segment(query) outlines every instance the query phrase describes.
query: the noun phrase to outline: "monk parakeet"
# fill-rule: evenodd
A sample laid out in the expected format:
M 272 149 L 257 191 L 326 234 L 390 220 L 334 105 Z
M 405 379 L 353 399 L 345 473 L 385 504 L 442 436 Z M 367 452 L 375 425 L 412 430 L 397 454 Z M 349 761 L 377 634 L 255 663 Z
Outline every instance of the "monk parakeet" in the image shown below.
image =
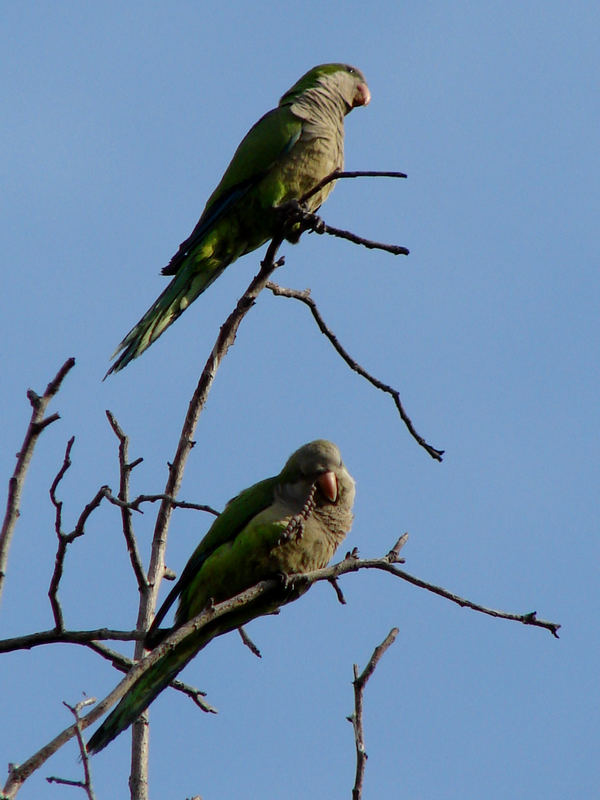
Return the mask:
M 209 198 L 198 224 L 162 272 L 175 277 L 133 329 L 125 337 L 113 355 L 120 354 L 108 373 L 120 370 L 152 344 L 172 322 L 237 258 L 256 249 L 276 234 L 278 218 L 275 208 L 290 201 L 298 200 L 332 171 L 343 168 L 344 118 L 352 109 L 370 103 L 370 91 L 360 70 L 345 64 L 334 63 L 314 67 L 283 95 L 277 107 L 264 115 L 250 130 L 237 149 L 218 186 Z M 329 183 L 307 201 L 307 211 L 315 212 L 330 193 L 334 183 Z M 298 241 L 292 232 L 288 240 Z
M 215 620 L 206 627 L 190 635 L 164 655 L 137 680 L 89 741 L 88 752 L 98 752 L 134 721 L 197 653 L 214 637 L 231 630 L 296 598 L 306 590 L 285 582 L 285 577 L 326 566 L 352 525 L 355 482 L 344 466 L 337 446 L 327 440 L 317 440 L 303 446 L 294 452 L 278 475 L 264 480 L 243 491 L 230 501 L 199 544 L 156 616 L 147 636 L 146 645 L 153 648 L 169 631 L 160 630 L 159 626 L 173 603 L 178 599 L 174 628 L 181 626 L 211 604 L 219 603 L 266 579 L 279 576 L 283 579 L 278 590 L 262 596 L 252 604 Z

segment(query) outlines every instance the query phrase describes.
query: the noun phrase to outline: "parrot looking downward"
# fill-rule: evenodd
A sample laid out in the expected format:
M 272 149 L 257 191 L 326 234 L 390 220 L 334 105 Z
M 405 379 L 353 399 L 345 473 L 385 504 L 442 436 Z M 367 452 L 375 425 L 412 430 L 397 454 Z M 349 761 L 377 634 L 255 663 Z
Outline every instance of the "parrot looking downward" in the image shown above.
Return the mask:
M 198 224 L 162 272 L 175 277 L 138 323 L 125 337 L 113 355 L 118 357 L 107 373 L 120 370 L 149 347 L 178 316 L 237 258 L 256 249 L 276 234 L 278 223 L 277 207 L 300 198 L 333 171 L 343 168 L 344 118 L 354 107 L 368 105 L 371 93 L 360 70 L 345 64 L 333 63 L 314 67 L 283 95 L 278 106 L 264 115 L 250 130 L 238 147 L 218 186 L 209 198 Z M 308 212 L 316 212 L 334 187 L 331 181 L 305 203 Z M 287 238 L 293 242 L 299 238 L 292 235 Z
M 173 629 L 180 627 L 210 605 L 227 600 L 263 580 L 279 576 L 284 577 L 325 567 L 352 525 L 355 483 L 343 464 L 337 445 L 325 440 L 316 440 L 301 447 L 291 455 L 279 475 L 264 480 L 243 491 L 229 502 L 195 550 L 175 585 L 160 608 L 146 637 L 146 645 L 153 649 L 170 631 L 161 630 L 159 626 L 175 600 L 179 600 Z M 234 629 L 299 597 L 306 589 L 292 585 L 261 596 L 250 604 L 214 620 L 170 649 L 135 682 L 89 741 L 87 748 L 90 753 L 98 752 L 136 719 L 197 653 L 214 637 Z

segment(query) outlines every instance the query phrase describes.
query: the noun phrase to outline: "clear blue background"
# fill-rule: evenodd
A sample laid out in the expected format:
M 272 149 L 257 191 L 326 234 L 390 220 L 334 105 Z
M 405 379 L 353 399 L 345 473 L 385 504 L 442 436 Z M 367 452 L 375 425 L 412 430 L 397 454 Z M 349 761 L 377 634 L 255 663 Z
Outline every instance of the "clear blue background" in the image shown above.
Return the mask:
M 245 322 L 218 376 L 199 426 L 180 497 L 221 507 L 236 491 L 277 470 L 296 446 L 321 435 L 337 442 L 358 485 L 355 525 L 346 543 L 366 556 L 382 556 L 405 529 L 407 570 L 484 604 L 517 612 L 533 611 L 563 624 L 559 642 L 545 631 L 483 617 L 382 574 L 360 573 L 341 581 L 349 604 L 340 606 L 329 586 L 320 585 L 280 615 L 248 626 L 264 657 L 257 661 L 233 635 L 215 642 L 188 667 L 183 678 L 205 689 L 220 716 L 206 717 L 182 695 L 167 691 L 152 707 L 150 790 L 152 797 L 349 797 L 353 779 L 352 662 L 362 665 L 394 624 L 401 632 L 367 687 L 365 730 L 368 760 L 364 798 L 582 798 L 594 796 L 599 782 L 598 749 L 598 168 L 600 15 L 594 3 L 524 2 L 336 3 L 335 2 L 4 3 L 2 9 L 2 248 L 0 472 L 5 488 L 29 418 L 26 388 L 41 391 L 68 355 L 78 360 L 53 407 L 62 417 L 42 435 L 28 476 L 1 608 L 1 637 L 52 627 L 47 592 L 56 547 L 48 490 L 70 434 L 76 434 L 72 467 L 60 488 L 67 530 L 102 483 L 118 488 L 116 442 L 103 413 L 109 407 L 131 438 L 131 457 L 145 457 L 133 476 L 133 493 L 162 491 L 190 395 L 221 323 L 257 269 L 260 252 L 238 261 L 138 362 L 101 384 L 111 351 L 166 284 L 158 272 L 189 233 L 242 135 L 309 66 L 326 61 L 347 60 L 365 71 L 373 96 L 370 107 L 353 112 L 346 124 L 347 168 L 406 170 L 408 181 L 362 180 L 339 184 L 323 210 L 327 222 L 412 249 L 406 260 L 316 235 L 284 248 L 287 264 L 276 277 L 284 286 L 308 287 L 343 344 L 368 370 L 397 387 L 419 432 L 448 453 L 439 465 L 414 443 L 398 419 L 392 402 L 345 368 L 300 304 L 263 294 Z M 106 694 L 119 678 L 107 662 L 76 646 L 51 646 L 0 658 L 0 763 L 21 762 L 72 720 L 60 702 Z M 136 618 L 137 594 L 115 508 L 103 506 L 69 550 L 61 593 L 67 626 L 131 628 Z M 128 735 L 92 761 L 97 797 L 127 797 Z M 172 524 L 167 564 L 179 571 L 210 522 L 202 513 L 178 510 Z M 67 790 L 46 784 L 45 775 L 81 776 L 74 744 L 55 756 L 22 790 L 22 799 L 62 797 Z M 151 507 L 136 521 L 141 550 L 147 553 L 154 519 Z

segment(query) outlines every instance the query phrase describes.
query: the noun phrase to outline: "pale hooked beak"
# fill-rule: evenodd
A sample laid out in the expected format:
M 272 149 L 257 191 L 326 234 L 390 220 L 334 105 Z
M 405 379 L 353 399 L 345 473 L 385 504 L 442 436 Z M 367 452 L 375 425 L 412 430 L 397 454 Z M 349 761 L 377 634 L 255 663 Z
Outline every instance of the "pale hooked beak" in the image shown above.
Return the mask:
M 356 92 L 353 101 L 353 107 L 362 106 L 368 105 L 371 99 L 371 94 L 369 89 L 366 83 L 359 83 L 356 88 Z
M 338 491 L 336 474 L 332 470 L 319 476 L 316 481 L 319 488 L 325 497 L 332 503 L 336 502 Z

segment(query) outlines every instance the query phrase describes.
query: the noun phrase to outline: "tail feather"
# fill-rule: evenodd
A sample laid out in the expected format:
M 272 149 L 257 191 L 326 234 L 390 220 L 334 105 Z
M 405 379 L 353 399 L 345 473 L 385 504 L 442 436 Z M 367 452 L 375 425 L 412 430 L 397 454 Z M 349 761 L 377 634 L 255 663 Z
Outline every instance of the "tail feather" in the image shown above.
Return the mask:
M 191 647 L 188 642 L 184 650 L 180 647 L 169 651 L 142 675 L 127 692 L 116 707 L 95 732 L 87 743 L 87 751 L 91 754 L 97 753 L 109 744 L 112 740 L 133 723 L 168 685 L 196 654 L 206 642 L 199 643 L 196 639 Z
M 197 265 L 192 275 L 186 268 L 180 271 L 141 319 L 124 338 L 110 358 L 114 358 L 120 353 L 117 359 L 107 372 L 105 377 L 124 368 L 128 363 L 137 357 L 149 347 L 223 271 L 230 262 L 212 259 L 212 263 L 202 263 L 203 271 L 197 271 Z
M 301 589 L 297 586 L 290 589 L 279 588 L 221 617 L 216 618 L 194 633 L 189 635 L 173 648 L 166 648 L 163 656 L 153 665 L 131 686 L 115 708 L 89 740 L 86 748 L 90 754 L 96 753 L 105 747 L 117 736 L 136 720 L 162 691 L 166 688 L 197 653 L 216 637 L 234 630 L 260 616 L 271 613 L 281 606 L 295 599 L 306 591 L 307 587 Z M 169 631 L 161 631 L 161 639 Z

